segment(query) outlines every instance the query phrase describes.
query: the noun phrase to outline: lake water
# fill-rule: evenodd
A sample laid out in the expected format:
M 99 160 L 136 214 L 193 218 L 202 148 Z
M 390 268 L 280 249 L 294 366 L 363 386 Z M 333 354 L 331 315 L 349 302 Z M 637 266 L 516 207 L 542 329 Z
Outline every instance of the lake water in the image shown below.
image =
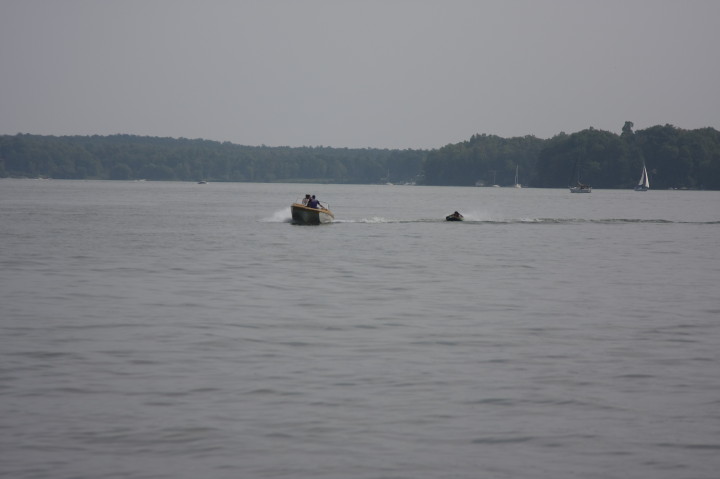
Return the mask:
M 390 186 L 78 181 L 0 179 L 0 476 L 11 478 L 296 478 L 381 479 L 480 478 L 715 479 L 720 466 L 720 192 L 595 190 L 591 195 L 571 195 L 567 190 Z M 329 203 L 338 221 L 327 226 L 290 225 L 289 204 L 308 192 Z M 443 221 L 455 209 L 466 215 L 463 224 Z

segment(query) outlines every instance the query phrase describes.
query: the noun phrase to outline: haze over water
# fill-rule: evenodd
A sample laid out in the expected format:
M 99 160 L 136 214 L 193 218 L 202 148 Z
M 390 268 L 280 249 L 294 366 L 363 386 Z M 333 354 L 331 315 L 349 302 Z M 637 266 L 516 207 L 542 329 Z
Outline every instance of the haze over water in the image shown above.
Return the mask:
M 115 182 L 2 179 L 0 189 L 0 476 L 18 478 L 413 478 L 715 478 L 720 467 L 720 331 L 717 280 L 720 275 L 720 192 L 595 190 L 591 195 L 571 195 L 567 190 L 393 186 Z M 334 225 L 291 226 L 289 204 L 306 193 L 317 194 L 337 215 Z M 443 217 L 456 209 L 467 217 L 464 223 L 446 223 Z

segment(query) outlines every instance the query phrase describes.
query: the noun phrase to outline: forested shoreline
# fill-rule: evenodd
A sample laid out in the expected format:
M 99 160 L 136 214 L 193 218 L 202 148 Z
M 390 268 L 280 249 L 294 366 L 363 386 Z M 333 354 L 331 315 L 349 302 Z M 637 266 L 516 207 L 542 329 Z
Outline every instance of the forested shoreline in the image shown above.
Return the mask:
M 400 150 L 365 148 L 243 146 L 231 143 L 198 139 L 146 137 L 133 135 L 85 136 L 55 136 L 24 134 L 0 135 L 0 177 L 121 180 L 196 181 L 345 183 L 368 184 L 389 182 L 447 186 L 498 185 L 502 186 L 514 184 L 516 170 L 521 184 L 533 187 L 564 187 L 574 182 L 579 174 L 582 180 L 597 188 L 631 188 L 637 181 L 644 162 L 650 174 L 652 188 L 720 189 L 720 132 L 712 128 L 688 130 L 666 125 L 634 131 L 632 122 L 625 122 L 621 134 L 590 128 L 571 134 L 561 133 L 549 139 L 540 139 L 533 136 L 506 138 L 493 135 L 473 135 L 469 140 L 431 150 Z

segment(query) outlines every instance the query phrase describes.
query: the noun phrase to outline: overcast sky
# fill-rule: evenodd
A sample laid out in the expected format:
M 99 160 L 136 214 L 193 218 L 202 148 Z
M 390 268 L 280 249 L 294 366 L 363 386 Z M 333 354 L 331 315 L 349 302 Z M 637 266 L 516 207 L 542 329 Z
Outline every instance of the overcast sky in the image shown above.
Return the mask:
M 247 145 L 397 148 L 436 148 L 484 133 L 508 137 L 530 135 L 547 138 L 592 127 L 619 133 L 624 122 L 633 120 L 636 130 L 667 123 L 683 128 L 720 127 L 720 1 L 710 0 L 466 0 L 0 0 L 0 134 L 103 135 L 120 133 L 168 137 L 203 138 Z

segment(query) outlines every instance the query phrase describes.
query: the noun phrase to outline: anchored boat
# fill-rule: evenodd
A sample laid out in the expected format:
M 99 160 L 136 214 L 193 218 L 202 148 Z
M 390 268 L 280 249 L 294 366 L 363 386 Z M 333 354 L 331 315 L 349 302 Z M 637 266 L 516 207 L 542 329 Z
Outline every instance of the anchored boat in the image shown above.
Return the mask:
M 571 193 L 591 193 L 593 188 L 589 185 L 582 183 L 580 180 L 579 159 L 575 161 L 574 173 L 574 177 L 576 182 L 576 186 L 570 186 L 569 189 Z
M 569 187 L 570 192 L 573 193 L 590 193 L 592 192 L 592 188 L 591 186 L 580 183 L 579 183 L 575 186 Z

